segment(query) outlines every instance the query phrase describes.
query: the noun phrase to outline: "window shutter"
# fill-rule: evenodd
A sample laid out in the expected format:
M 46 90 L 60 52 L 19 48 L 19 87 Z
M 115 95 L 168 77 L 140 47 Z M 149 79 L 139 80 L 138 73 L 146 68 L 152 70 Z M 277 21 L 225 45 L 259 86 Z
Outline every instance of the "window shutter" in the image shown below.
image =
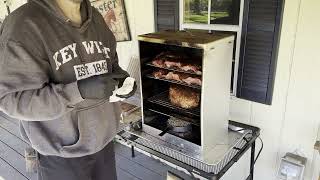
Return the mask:
M 273 88 L 275 76 L 275 73 L 280 32 L 282 16 L 284 0 L 245 0 L 244 14 L 242 35 L 241 50 L 239 66 L 239 70 L 237 92 L 237 97 L 265 104 L 271 105 L 272 101 Z
M 179 28 L 179 0 L 154 0 L 155 8 L 155 26 L 156 31 L 169 30 L 178 30 Z

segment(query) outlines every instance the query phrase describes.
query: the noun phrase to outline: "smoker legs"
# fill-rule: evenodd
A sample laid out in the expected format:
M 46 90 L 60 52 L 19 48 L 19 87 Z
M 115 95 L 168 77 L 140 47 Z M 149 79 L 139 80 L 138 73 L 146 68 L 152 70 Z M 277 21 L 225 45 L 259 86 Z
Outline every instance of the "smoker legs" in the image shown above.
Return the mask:
M 131 147 L 131 153 L 133 159 L 135 156 L 135 150 L 133 144 Z
M 251 149 L 251 153 L 250 168 L 250 174 L 247 180 L 253 180 L 254 176 L 254 172 L 255 158 L 255 140 L 252 144 Z

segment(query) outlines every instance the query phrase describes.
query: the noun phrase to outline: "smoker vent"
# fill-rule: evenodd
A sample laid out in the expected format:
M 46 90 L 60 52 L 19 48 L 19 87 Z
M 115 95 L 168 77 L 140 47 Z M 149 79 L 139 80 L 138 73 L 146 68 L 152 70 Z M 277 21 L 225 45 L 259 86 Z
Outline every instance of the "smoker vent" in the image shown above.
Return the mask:
M 147 139 L 142 138 L 128 132 L 121 134 L 122 137 L 126 139 L 132 139 L 131 141 L 136 144 L 146 147 L 163 154 L 181 162 L 208 173 L 212 173 L 217 174 L 226 166 L 239 151 L 239 149 L 242 149 L 246 144 L 246 140 L 244 139 L 251 139 L 252 135 L 251 131 L 246 131 L 243 135 L 242 137 L 233 147 L 223 158 L 222 160 L 214 164 L 208 164 L 198 159 L 189 156 L 182 152 L 180 152 L 171 148 L 170 147 L 161 145 Z
M 171 104 L 169 98 L 169 92 L 167 91 L 162 93 L 161 93 L 150 98 L 148 98 L 148 101 L 152 103 L 166 107 L 171 109 L 182 114 L 186 114 L 194 116 L 200 117 L 200 109 L 199 107 L 191 109 L 187 109 L 178 107 Z

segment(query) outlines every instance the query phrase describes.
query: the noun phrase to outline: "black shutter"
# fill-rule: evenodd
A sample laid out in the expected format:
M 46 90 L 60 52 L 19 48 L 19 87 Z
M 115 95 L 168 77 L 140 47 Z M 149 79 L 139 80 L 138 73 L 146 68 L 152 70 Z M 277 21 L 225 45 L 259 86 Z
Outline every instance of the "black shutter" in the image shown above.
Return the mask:
M 154 0 L 155 10 L 155 27 L 156 31 L 169 30 L 178 30 L 179 28 L 179 0 Z
M 246 0 L 245 4 L 242 37 L 241 48 L 241 52 L 239 66 L 239 71 L 237 91 L 237 96 L 241 98 L 265 104 L 271 104 L 272 102 L 273 86 L 274 84 L 278 47 L 280 36 L 280 32 L 284 0 Z

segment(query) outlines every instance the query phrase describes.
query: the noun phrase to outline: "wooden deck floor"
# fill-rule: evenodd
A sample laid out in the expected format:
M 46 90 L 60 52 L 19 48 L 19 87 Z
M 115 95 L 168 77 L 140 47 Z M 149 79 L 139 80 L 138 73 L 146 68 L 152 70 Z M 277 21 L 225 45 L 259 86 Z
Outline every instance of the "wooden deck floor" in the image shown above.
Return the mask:
M 29 145 L 21 139 L 18 127 L 18 121 L 10 118 L 0 112 L 0 180 L 37 180 L 36 174 L 29 174 L 25 172 L 24 149 Z M 136 152 L 136 157 L 134 158 L 131 157 L 131 150 L 127 147 L 120 144 L 116 144 L 115 148 L 118 180 L 166 180 L 166 175 L 168 170 L 186 179 L 191 179 L 187 175 L 161 163 L 158 161 L 146 156 L 143 154 Z

